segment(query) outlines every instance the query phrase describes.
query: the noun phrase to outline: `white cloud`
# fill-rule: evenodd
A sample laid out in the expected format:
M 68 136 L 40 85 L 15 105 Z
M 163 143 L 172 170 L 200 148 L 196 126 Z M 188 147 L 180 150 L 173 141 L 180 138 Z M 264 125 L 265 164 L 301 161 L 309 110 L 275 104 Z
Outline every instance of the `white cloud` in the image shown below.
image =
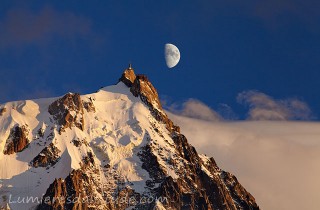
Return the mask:
M 208 121 L 220 121 L 222 118 L 218 113 L 213 110 L 208 106 L 200 101 L 196 99 L 188 99 L 187 101 L 183 103 L 181 108 L 176 104 L 174 104 L 167 108 L 170 110 L 170 111 L 179 115 L 197 119 L 200 119 Z
M 249 108 L 246 119 L 248 120 L 261 121 L 277 121 L 300 120 L 311 120 L 315 119 L 311 110 L 308 105 L 304 102 L 300 100 L 295 98 L 281 99 L 275 99 L 261 92 L 252 90 L 248 91 L 244 91 L 238 94 L 237 100 L 240 104 L 244 105 Z M 202 102 L 196 99 L 191 98 L 181 104 L 176 103 L 166 104 L 167 100 L 162 101 L 166 108 L 173 113 L 182 116 L 209 121 L 236 120 L 240 118 L 238 116 L 230 106 L 226 104 L 220 103 L 216 111 L 211 108 Z
M 263 93 L 256 91 L 245 91 L 239 94 L 238 95 L 237 99 L 239 103 L 249 106 L 248 119 L 251 120 L 309 120 L 313 118 L 312 113 L 310 109 L 306 103 L 297 99 L 291 99 L 277 100 Z
M 320 164 L 320 123 L 302 122 L 278 122 L 274 121 L 254 122 L 249 121 L 241 122 L 211 122 L 180 116 L 169 114 L 170 118 L 181 127 L 182 133 L 186 135 L 190 143 L 195 146 L 200 153 L 204 153 L 215 158 L 219 166 L 223 169 L 234 173 L 239 180 L 249 192 L 253 194 L 262 209 L 269 209 L 298 210 L 302 209 L 315 210 L 319 208 L 318 200 L 320 185 L 320 180 L 318 177 L 320 173 L 319 162 Z M 268 101 L 271 105 L 275 103 Z

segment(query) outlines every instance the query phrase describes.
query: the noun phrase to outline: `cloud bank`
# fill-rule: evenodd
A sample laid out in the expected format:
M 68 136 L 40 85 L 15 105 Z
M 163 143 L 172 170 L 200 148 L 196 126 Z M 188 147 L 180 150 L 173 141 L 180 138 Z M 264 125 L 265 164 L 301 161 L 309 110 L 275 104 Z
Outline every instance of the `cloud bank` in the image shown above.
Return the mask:
M 299 209 L 317 210 L 319 207 L 318 200 L 320 185 L 320 181 L 318 177 L 320 173 L 319 162 L 320 164 L 320 123 L 304 122 L 268 121 L 218 122 L 212 122 L 171 114 L 169 114 L 170 118 L 181 127 L 182 133 L 185 134 L 191 144 L 195 146 L 199 152 L 214 157 L 220 167 L 236 175 L 239 180 L 256 199 L 262 209 L 301 210 Z
M 237 118 L 229 118 L 225 119 L 220 116 L 236 116 L 230 106 L 223 104 L 215 111 L 205 104 L 195 99 L 189 99 L 181 105 L 175 104 L 169 107 L 169 116 L 181 129 L 182 133 L 186 135 L 190 143 L 196 147 L 199 152 L 213 157 L 221 168 L 235 174 L 248 191 L 253 194 L 262 209 L 301 210 L 299 209 L 318 210 L 317 202 L 320 186 L 320 181 L 318 177 L 320 173 L 319 165 L 320 161 L 320 123 L 312 122 L 294 122 L 289 120 L 308 120 L 313 119 L 312 112 L 306 103 L 295 98 L 283 99 L 275 99 L 263 93 L 256 91 L 245 91 L 237 95 L 237 101 L 248 108 L 246 121 L 229 121 Z

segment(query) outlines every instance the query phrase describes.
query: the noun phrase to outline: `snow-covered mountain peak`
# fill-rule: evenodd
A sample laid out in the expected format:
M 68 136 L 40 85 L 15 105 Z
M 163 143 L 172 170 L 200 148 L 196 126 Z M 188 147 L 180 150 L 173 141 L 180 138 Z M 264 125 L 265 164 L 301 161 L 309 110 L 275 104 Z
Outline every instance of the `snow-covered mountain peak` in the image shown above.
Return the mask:
M 239 183 L 234 176 L 219 169 L 212 158 L 197 154 L 195 148 L 190 145 L 162 108 L 157 91 L 145 75 L 136 75 L 131 67 L 124 71 L 118 84 L 100 89 L 95 93 L 84 95 L 69 93 L 61 97 L 55 98 L 10 102 L 0 106 L 0 204 L 4 209 L 8 206 L 13 209 L 149 209 L 258 209 L 254 199 Z

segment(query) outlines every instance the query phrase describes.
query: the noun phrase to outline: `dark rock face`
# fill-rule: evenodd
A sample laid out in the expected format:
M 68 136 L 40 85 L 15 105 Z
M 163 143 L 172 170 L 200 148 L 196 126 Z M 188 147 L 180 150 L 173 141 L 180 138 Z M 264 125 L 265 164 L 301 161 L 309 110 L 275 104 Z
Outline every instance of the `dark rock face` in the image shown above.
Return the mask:
M 137 97 L 140 96 L 144 103 L 157 109 L 162 110 L 162 108 L 158 95 L 157 91 L 148 79 L 146 75 L 137 75 L 131 88 L 131 91 L 133 95 Z
M 95 110 L 96 112 L 95 107 L 91 98 L 90 97 L 90 101 L 83 101 L 83 105 L 84 109 L 88 112 L 95 112 Z
M 163 110 L 156 90 L 152 84 L 148 79 L 146 75 L 135 75 L 134 71 L 131 67 L 130 69 L 126 69 L 119 81 L 121 81 L 129 87 L 130 87 L 130 90 L 135 97 L 140 97 L 143 102 L 148 106 L 150 110 L 153 115 L 157 120 L 166 124 L 166 128 L 170 131 L 175 131 L 180 132 L 180 128 L 178 126 L 174 125 L 172 121 L 171 121 Z
M 194 191 L 196 192 L 184 192 L 184 191 L 181 187 L 182 185 L 181 180 L 175 181 L 171 177 L 167 177 L 158 189 L 158 196 L 164 196 L 168 198 L 168 202 L 162 204 L 168 209 L 168 208 L 177 209 L 184 209 L 205 210 L 212 209 L 210 202 L 209 203 L 208 198 L 204 191 L 202 192 Z
M 97 207 L 104 204 L 101 200 L 94 198 L 97 196 L 94 192 L 99 183 L 95 183 L 92 177 L 92 173 L 93 174 L 97 175 L 99 171 L 94 167 L 94 163 L 93 154 L 90 151 L 84 158 L 80 169 L 72 170 L 68 176 L 64 179 L 59 178 L 54 181 L 49 187 L 43 197 L 42 202 L 37 208 L 39 210 L 58 210 L 62 209 L 75 210 L 86 210 L 90 209 L 94 210 L 94 207 L 90 207 L 90 203 L 94 204 L 95 207 Z
M 29 141 L 27 137 L 29 132 L 26 125 L 20 126 L 22 127 L 17 126 L 11 129 L 10 134 L 6 142 L 6 144 L 3 153 L 6 155 L 8 155 L 23 151 L 28 145 L 29 143 Z
M 148 106 L 150 110 L 153 115 L 157 120 L 166 124 L 166 128 L 171 132 L 171 131 L 175 131 L 180 132 L 180 128 L 179 127 L 174 125 L 172 121 L 171 121 L 163 110 L 156 90 L 152 84 L 145 75 L 137 75 L 135 80 L 130 90 L 131 90 L 132 94 L 137 97 L 140 96 L 141 100 Z
M 244 187 L 240 184 L 235 176 L 228 172 L 223 171 L 220 176 L 222 180 L 223 180 L 229 191 L 233 199 L 233 200 L 237 201 L 235 203 L 238 209 L 240 208 L 247 209 L 253 209 L 252 206 L 255 206 L 255 200 L 253 196 L 248 192 L 246 191 Z M 254 208 L 257 209 L 259 208 Z
M 6 112 L 6 108 L 4 107 L 5 108 L 0 108 L 0 116 L 1 116 Z
M 75 126 L 82 130 L 84 129 L 84 117 L 83 119 L 84 107 L 82 101 L 79 94 L 75 93 L 69 93 L 64 96 L 51 104 L 48 109 L 48 111 L 53 117 L 56 121 L 61 127 L 61 133 L 66 128 L 70 128 L 73 126 Z
M 136 76 L 133 69 L 129 67 L 130 68 L 126 69 L 119 80 L 120 81 L 121 81 L 129 87 L 132 87 L 132 85 L 134 82 L 136 78 Z
M 104 191 L 103 186 L 94 178 L 99 176 L 99 169 L 95 166 L 94 155 L 89 151 L 87 155 L 82 161 L 80 169 L 74 170 L 64 179 L 57 179 L 50 185 L 42 199 L 42 203 L 38 205 L 37 210 L 58 210 L 62 209 L 75 210 L 92 210 L 99 209 L 124 210 L 130 206 L 129 202 L 123 202 L 128 196 L 132 197 L 136 197 L 137 201 L 139 199 L 139 195 L 129 188 L 118 188 L 116 192 Z
M 163 181 L 163 180 L 166 176 L 165 172 L 162 170 L 158 170 L 160 169 L 160 165 L 158 161 L 156 156 L 152 153 L 152 148 L 149 143 L 148 145 L 146 145 L 142 151 L 139 155 L 139 156 L 143 163 L 142 168 L 149 172 L 150 177 L 153 179 L 151 184 L 154 185 L 154 183 L 159 183 Z
M 55 165 L 58 161 L 60 157 L 59 155 L 60 151 L 57 147 L 55 147 L 53 143 L 50 143 L 49 146 L 45 147 L 32 161 L 30 164 L 31 165 L 34 167 L 46 167 Z
M 88 204 L 84 202 L 78 202 L 78 199 L 83 199 L 87 195 L 87 191 L 83 190 L 85 187 L 85 183 L 89 181 L 88 176 L 80 170 L 73 170 L 65 180 L 60 178 L 55 180 L 49 187 L 43 197 L 42 203 L 38 206 L 37 210 L 53 210 L 64 209 L 77 210 L 77 209 L 81 210 L 88 209 Z
M 258 210 L 259 208 L 251 194 L 246 191 L 234 176 L 227 172 L 222 171 L 216 164 L 213 158 L 209 158 L 205 161 L 200 158 L 195 149 L 195 148 L 188 144 L 187 139 L 181 134 L 175 133 L 172 138 L 173 138 L 178 155 L 178 161 L 183 163 L 183 167 L 179 168 L 176 162 L 171 162 L 172 165 L 179 177 L 175 180 L 169 176 L 165 176 L 165 171 L 160 165 L 160 160 L 154 155 L 156 152 L 152 146 L 148 145 L 144 148 L 141 158 L 144 164 L 144 169 L 148 171 L 153 180 L 151 181 L 153 185 L 156 183 L 160 185 L 158 188 L 154 188 L 153 191 L 157 197 L 167 198 L 163 205 L 166 209 L 206 209 L 225 209 L 232 210 L 239 209 Z M 154 203 L 147 206 L 150 210 L 156 204 Z
M 51 184 L 50 185 L 46 192 L 46 193 L 43 198 L 41 206 L 40 204 L 37 209 L 42 210 L 46 209 L 50 210 L 57 209 L 64 209 L 64 203 L 66 202 L 58 198 L 62 198 L 66 197 L 67 193 L 67 187 L 65 182 L 63 179 L 59 178 L 60 179 L 55 179 L 55 181 Z
M 188 161 L 196 164 L 199 165 L 202 163 L 201 160 L 196 151 L 195 148 L 188 143 L 186 138 L 184 135 L 177 133 L 173 133 L 172 136 L 173 141 L 174 139 L 176 149 L 180 155 L 182 157 Z
M 85 138 L 81 140 L 77 138 L 73 139 L 71 142 L 77 147 L 79 147 L 83 145 L 83 144 L 87 146 L 88 146 L 88 143 Z

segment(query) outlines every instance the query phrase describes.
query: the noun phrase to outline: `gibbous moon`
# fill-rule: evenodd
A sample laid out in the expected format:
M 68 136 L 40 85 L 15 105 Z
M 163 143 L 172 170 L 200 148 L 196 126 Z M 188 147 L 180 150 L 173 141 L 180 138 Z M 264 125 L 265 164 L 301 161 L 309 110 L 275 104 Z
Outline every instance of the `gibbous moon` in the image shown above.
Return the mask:
M 174 45 L 169 43 L 165 45 L 165 54 L 166 66 L 167 64 L 168 68 L 172 68 L 177 65 L 180 59 L 180 54 L 179 49 Z

